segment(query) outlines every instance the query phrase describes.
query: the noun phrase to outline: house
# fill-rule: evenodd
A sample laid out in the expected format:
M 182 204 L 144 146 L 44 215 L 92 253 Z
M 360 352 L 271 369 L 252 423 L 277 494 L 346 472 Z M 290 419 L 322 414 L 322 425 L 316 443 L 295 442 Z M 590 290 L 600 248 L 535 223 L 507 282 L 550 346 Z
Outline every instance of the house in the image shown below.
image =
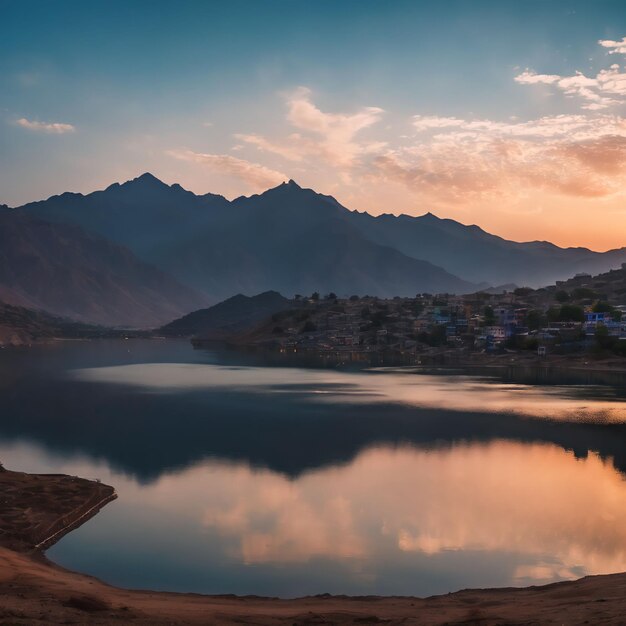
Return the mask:
M 611 320 L 610 314 L 605 312 L 601 312 L 585 311 L 585 330 L 587 334 L 594 334 L 599 323 L 604 325 Z
M 491 338 L 496 343 L 504 341 L 506 337 L 506 330 L 504 326 L 486 326 L 483 333 L 488 339 Z

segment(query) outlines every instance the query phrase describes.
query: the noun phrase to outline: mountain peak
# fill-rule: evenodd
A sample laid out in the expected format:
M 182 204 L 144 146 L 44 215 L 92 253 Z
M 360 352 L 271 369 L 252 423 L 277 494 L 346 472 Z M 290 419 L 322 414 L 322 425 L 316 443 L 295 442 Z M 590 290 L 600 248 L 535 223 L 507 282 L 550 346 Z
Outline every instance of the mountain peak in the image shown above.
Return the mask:
M 290 179 L 286 182 L 282 183 L 276 187 L 268 189 L 265 193 L 270 192 L 274 190 L 291 191 L 300 191 L 304 189 L 293 179 Z
M 157 193 L 162 190 L 170 189 L 171 187 L 150 173 L 146 172 L 139 176 L 123 183 L 114 183 L 107 187 L 105 191 L 124 190 L 125 192 L 142 193 Z
M 149 172 L 145 172 L 145 173 L 127 182 L 126 184 L 131 183 L 139 183 L 145 186 L 157 186 L 161 187 L 163 186 L 167 186 L 166 184 Z

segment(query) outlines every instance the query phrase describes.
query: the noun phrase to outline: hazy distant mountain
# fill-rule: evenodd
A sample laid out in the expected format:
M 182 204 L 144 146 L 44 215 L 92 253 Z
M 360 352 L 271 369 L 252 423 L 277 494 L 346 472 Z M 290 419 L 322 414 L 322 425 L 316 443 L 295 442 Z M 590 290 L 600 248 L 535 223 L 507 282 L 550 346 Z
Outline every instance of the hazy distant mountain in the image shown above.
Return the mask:
M 21 207 L 21 211 L 52 221 L 73 223 L 128 247 L 141 258 L 176 276 L 179 280 L 218 300 L 236 293 L 252 294 L 273 288 L 285 294 L 335 291 L 340 294 L 413 295 L 418 292 L 464 292 L 477 290 L 477 284 L 497 286 L 508 283 L 537 286 L 563 279 L 581 271 L 599 273 L 626 262 L 626 248 L 600 254 L 584 248 L 561 248 L 546 242 L 517 243 L 494 236 L 475 226 L 468 226 L 429 214 L 419 217 L 383 215 L 377 217 L 347 210 L 333 198 L 303 189 L 292 181 L 260 194 L 229 201 L 218 195 L 197 196 L 177 185 L 166 185 L 148 173 L 128 182 L 86 195 L 68 193 Z
M 196 231 L 210 223 L 214 213 L 206 208 L 228 207 L 229 203 L 224 197 L 215 195 L 197 196 L 177 185 L 169 186 L 147 173 L 137 178 L 122 184 L 115 183 L 103 190 L 84 195 L 79 193 L 66 193 L 23 206 L 23 210 L 43 220 L 76 224 L 84 229 L 131 248 L 136 254 L 143 256 L 162 245 L 164 241 L 180 240 L 193 235 Z
M 347 219 L 351 214 L 333 199 L 299 187 L 292 181 L 262 194 L 229 202 L 219 195 L 196 196 L 177 185 L 168 186 L 147 173 L 137 179 L 84 196 L 80 194 L 66 194 L 24 206 L 20 210 L 44 219 L 60 222 L 70 222 L 127 246 L 143 259 L 171 273 L 181 281 L 217 299 L 224 298 L 238 292 L 249 294 L 275 289 L 287 294 L 334 291 L 340 293 L 371 293 L 382 296 L 409 295 L 425 291 L 463 292 L 474 290 L 475 286 L 431 264 L 369 240 Z
M 156 326 L 181 314 L 206 304 L 206 299 L 179 283 L 173 278 L 140 260 L 130 250 L 83 231 L 74 225 L 54 224 L 32 218 L 22 212 L 4 209 L 0 211 L 0 299 L 11 304 L 49 311 L 54 314 L 86 322 L 110 325 L 141 327 Z
M 200 336 L 204 338 L 222 338 L 232 333 L 249 327 L 269 317 L 275 313 L 289 308 L 293 302 L 274 291 L 268 291 L 252 297 L 239 294 L 211 307 L 193 312 L 178 319 L 162 327 L 159 332 L 167 336 Z
M 52 315 L 44 311 L 39 311 L 0 302 L 0 346 L 11 345 L 22 345 L 54 338 L 73 338 L 98 337 L 106 334 L 110 331 L 103 327 L 90 325 Z
M 599 253 L 583 248 L 561 248 L 551 243 L 538 241 L 523 243 L 513 242 L 488 233 L 475 225 L 467 226 L 450 219 L 441 219 L 429 213 L 419 217 L 403 215 L 397 216 L 386 214 L 374 217 L 366 213 L 353 212 L 350 219 L 366 237 L 383 245 L 391 245 L 405 254 L 426 259 L 470 281 L 487 282 L 495 286 L 506 283 L 537 287 L 567 278 L 579 272 L 599 273 L 618 267 L 626 260 L 626 248 Z

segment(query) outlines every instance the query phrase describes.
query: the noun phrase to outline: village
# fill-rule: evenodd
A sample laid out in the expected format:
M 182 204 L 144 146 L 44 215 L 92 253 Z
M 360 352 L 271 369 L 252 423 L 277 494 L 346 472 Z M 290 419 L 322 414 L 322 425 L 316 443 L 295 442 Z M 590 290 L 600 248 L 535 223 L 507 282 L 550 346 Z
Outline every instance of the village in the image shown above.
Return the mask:
M 341 298 L 332 293 L 322 296 L 316 293 L 309 297 L 296 296 L 293 308 L 274 315 L 252 339 L 252 343 L 276 348 L 285 353 L 311 353 L 323 355 L 350 355 L 351 359 L 366 359 L 375 355 L 397 356 L 409 361 L 444 351 L 460 354 L 520 352 L 533 353 L 540 357 L 552 354 L 564 355 L 591 352 L 626 356 L 626 266 L 595 278 L 583 273 L 544 289 L 515 288 L 510 291 L 482 291 L 470 295 L 418 294 L 412 298 L 383 299 L 369 296 Z

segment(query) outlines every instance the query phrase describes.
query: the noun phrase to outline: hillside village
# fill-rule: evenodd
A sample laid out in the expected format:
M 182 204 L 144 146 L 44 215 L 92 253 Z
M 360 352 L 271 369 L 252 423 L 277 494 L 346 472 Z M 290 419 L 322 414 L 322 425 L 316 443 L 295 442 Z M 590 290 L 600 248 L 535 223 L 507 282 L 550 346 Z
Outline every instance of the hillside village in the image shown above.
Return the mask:
M 308 353 L 350 356 L 351 360 L 367 359 L 377 356 L 397 357 L 407 361 L 418 360 L 447 351 L 458 354 L 522 352 L 538 355 L 588 353 L 626 355 L 626 263 L 621 268 L 595 277 L 583 274 L 543 289 L 518 288 L 500 293 L 479 292 L 470 295 L 418 294 L 414 298 L 338 297 L 334 294 L 304 296 L 296 296 L 290 308 L 275 313 L 258 327 L 236 335 L 235 343 L 275 349 L 285 353 Z

